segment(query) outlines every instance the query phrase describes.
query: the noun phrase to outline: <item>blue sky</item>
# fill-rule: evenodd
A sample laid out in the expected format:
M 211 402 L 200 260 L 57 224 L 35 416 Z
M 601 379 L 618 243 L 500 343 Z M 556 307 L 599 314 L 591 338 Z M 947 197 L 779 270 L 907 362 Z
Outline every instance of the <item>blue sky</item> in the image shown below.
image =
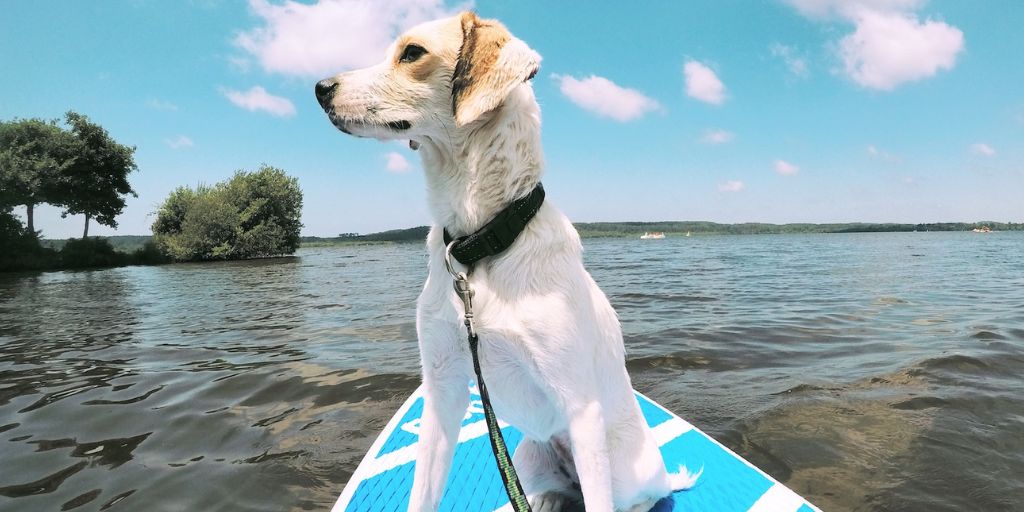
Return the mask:
M 27 0 L 6 3 L 0 23 L 0 117 L 58 117 L 70 108 L 90 116 L 122 143 L 136 146 L 140 171 L 130 178 L 140 197 L 129 200 L 117 231 L 93 225 L 92 234 L 148 234 L 156 207 L 175 186 L 218 182 L 237 170 L 271 163 L 298 177 L 305 194 L 304 234 L 327 236 L 429 224 L 418 155 L 400 145 L 346 137 L 332 128 L 313 98 L 313 83 L 329 74 L 381 61 L 385 44 L 409 25 L 472 6 L 481 16 L 498 18 L 545 58 L 533 85 L 542 108 L 549 197 L 575 221 L 704 220 L 723 222 L 841 222 L 1024 221 L 1024 49 L 1024 3 L 1017 0 L 797 0 L 600 3 L 479 1 L 452 5 L 433 0 L 328 1 L 299 3 L 261 0 L 168 2 L 153 0 L 94 2 Z M 81 217 L 61 219 L 56 208 L 39 208 L 36 223 L 46 237 L 80 236 Z

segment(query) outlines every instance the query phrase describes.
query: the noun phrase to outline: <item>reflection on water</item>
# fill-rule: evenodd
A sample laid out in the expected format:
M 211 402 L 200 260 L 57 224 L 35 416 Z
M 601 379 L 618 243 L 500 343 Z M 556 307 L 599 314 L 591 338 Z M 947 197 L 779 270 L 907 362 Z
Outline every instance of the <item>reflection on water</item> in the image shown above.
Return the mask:
M 377 433 L 419 381 L 413 305 L 425 275 L 426 256 L 419 244 L 303 250 L 294 258 L 246 262 L 162 266 L 0 277 L 0 510 L 302 510 L 329 508 Z M 1024 501 L 1024 322 L 1024 235 L 916 234 L 702 237 L 656 241 L 598 240 L 586 242 L 586 263 L 621 315 L 635 386 L 698 425 L 826 510 L 1014 510 Z

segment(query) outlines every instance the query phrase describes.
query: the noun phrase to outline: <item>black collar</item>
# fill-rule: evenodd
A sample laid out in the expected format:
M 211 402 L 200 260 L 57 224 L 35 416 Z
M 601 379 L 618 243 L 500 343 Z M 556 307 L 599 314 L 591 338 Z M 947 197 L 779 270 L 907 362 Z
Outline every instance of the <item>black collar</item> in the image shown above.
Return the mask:
M 484 226 L 472 234 L 453 239 L 447 229 L 444 229 L 444 242 L 446 247 L 454 241 L 451 253 L 458 261 L 467 266 L 471 266 L 478 261 L 486 257 L 496 255 L 510 247 L 539 209 L 544 201 L 545 193 L 542 186 L 539 182 L 536 187 L 527 195 L 511 203 Z

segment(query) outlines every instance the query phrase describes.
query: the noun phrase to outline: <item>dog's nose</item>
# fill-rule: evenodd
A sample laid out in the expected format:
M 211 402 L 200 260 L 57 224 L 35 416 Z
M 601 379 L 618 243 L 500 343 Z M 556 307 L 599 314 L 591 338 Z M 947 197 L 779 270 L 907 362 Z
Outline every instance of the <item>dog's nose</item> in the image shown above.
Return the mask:
M 338 86 L 338 83 L 332 79 L 326 79 L 318 82 L 315 87 L 315 94 L 318 101 L 322 108 L 327 109 L 334 93 Z

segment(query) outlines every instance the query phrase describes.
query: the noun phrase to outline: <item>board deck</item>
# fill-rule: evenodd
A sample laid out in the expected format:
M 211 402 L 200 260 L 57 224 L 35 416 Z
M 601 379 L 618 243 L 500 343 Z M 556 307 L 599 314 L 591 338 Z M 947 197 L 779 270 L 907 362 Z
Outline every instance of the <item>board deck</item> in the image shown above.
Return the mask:
M 658 502 L 651 512 L 685 511 L 690 512 L 809 512 L 819 510 L 801 497 L 690 424 L 637 391 L 636 398 L 659 446 L 667 467 L 673 470 L 682 463 L 693 472 L 703 467 L 703 472 L 694 488 L 678 492 Z M 404 403 L 371 447 L 334 505 L 332 512 L 406 511 L 412 485 L 423 396 L 421 387 Z M 456 512 L 475 511 L 511 511 L 492 453 L 480 399 L 475 388 L 471 388 L 471 401 L 463 420 L 451 472 L 439 510 Z M 522 436 L 514 427 L 501 423 L 503 433 L 510 451 L 514 452 Z

